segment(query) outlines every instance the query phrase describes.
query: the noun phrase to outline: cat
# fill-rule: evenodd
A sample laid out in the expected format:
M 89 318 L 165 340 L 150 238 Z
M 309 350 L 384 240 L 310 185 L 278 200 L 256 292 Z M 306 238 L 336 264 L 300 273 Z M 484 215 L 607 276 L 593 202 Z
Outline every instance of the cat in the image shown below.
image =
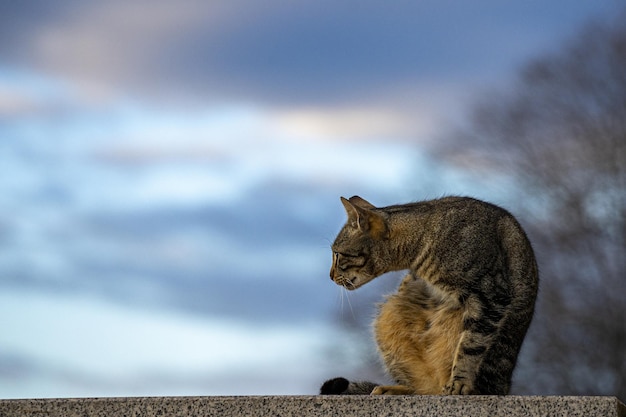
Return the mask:
M 331 280 L 349 290 L 354 290 L 386 272 L 409 269 L 396 292 L 380 305 L 374 328 L 378 348 L 388 373 L 398 384 L 385 386 L 369 382 L 352 382 L 340 377 L 326 381 L 320 390 L 321 394 L 453 395 L 479 394 L 484 395 L 504 395 L 509 393 L 512 375 L 520 348 L 532 318 L 539 284 L 537 265 L 532 247 L 522 227 L 510 213 L 495 205 L 468 197 L 451 197 L 379 208 L 357 196 L 348 199 L 341 197 L 348 219 L 332 245 Z

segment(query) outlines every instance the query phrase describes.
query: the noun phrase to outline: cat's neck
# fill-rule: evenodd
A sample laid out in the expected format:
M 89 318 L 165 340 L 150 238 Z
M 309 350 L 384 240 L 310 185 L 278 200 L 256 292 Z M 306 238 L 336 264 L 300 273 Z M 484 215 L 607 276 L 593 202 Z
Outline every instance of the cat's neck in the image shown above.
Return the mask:
M 423 240 L 424 234 L 427 229 L 427 213 L 407 216 L 407 215 L 391 213 L 388 222 L 390 229 L 390 240 L 388 245 L 390 263 L 390 271 L 395 271 L 409 269 L 413 267 L 416 259 L 419 257 L 424 248 Z

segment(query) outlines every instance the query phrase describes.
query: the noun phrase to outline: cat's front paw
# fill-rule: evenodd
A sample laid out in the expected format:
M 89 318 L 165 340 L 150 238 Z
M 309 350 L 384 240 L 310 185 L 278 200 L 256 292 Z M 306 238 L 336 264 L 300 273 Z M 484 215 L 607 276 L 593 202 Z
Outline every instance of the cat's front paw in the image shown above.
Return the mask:
M 394 386 L 377 386 L 372 390 L 371 395 L 410 395 L 414 394 L 414 390 L 409 387 L 401 385 L 396 385 Z
M 453 379 L 443 388 L 442 393 L 444 395 L 470 395 L 475 393 L 473 385 L 471 381 L 464 379 Z

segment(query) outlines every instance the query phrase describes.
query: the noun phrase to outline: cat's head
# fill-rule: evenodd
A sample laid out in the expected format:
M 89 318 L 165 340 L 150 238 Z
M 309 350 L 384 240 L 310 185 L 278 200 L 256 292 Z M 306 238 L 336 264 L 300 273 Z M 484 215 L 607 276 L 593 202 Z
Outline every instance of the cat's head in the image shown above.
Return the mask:
M 330 274 L 331 279 L 336 283 L 350 290 L 356 289 L 387 271 L 387 264 L 384 254 L 386 241 L 389 237 L 389 229 L 386 219 L 386 215 L 364 199 L 354 196 L 348 200 L 341 197 L 348 219 L 332 245 L 333 259 Z

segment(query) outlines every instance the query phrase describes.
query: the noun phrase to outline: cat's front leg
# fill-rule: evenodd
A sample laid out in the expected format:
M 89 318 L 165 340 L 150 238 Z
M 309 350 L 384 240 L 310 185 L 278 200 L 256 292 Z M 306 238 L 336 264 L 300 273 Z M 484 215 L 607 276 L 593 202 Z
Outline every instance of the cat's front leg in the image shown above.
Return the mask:
M 456 395 L 487 394 L 482 391 L 484 387 L 479 387 L 477 382 L 480 369 L 484 366 L 488 352 L 496 342 L 496 336 L 504 313 L 503 309 L 489 304 L 486 297 L 475 294 L 467 298 L 464 303 L 463 328 L 454 356 L 450 378 L 442 390 L 443 395 Z
M 465 356 L 462 354 L 456 356 L 455 361 L 450 378 L 442 390 L 442 395 L 467 395 L 476 394 L 474 383 L 477 373 L 480 360 L 479 358 Z M 460 350 L 464 349 L 460 346 Z
M 477 389 L 476 382 L 480 366 L 483 361 L 489 347 L 493 342 L 493 336 L 490 334 L 485 334 L 470 327 L 463 332 L 456 350 L 451 374 L 449 379 L 441 393 L 445 395 L 463 395 L 480 394 Z

